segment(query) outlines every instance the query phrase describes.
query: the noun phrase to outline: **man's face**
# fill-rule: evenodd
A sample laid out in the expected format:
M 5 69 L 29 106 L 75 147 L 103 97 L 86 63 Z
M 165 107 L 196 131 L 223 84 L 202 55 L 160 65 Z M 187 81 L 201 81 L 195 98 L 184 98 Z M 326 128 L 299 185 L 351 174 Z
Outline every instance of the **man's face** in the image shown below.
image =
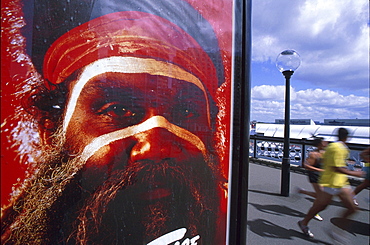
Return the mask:
M 74 106 L 74 111 L 66 130 L 67 147 L 71 154 L 81 153 L 95 139 L 104 135 L 131 127 L 133 132 L 123 132 L 116 136 L 113 142 L 104 146 L 95 148 L 85 165 L 85 171 L 94 172 L 105 172 L 125 168 L 128 162 L 135 162 L 145 160 L 150 160 L 157 163 L 164 159 L 174 159 L 178 161 L 185 161 L 203 154 L 197 145 L 199 140 L 205 144 L 211 142 L 212 132 L 208 120 L 207 103 L 204 93 L 195 85 L 187 82 L 161 76 L 154 76 L 142 74 L 105 73 L 90 79 L 77 97 L 76 105 L 67 104 L 70 107 Z
M 112 218 L 127 215 L 127 220 L 137 216 L 138 222 L 145 226 L 147 222 L 152 227 L 144 227 L 145 233 L 154 233 L 152 239 L 166 232 L 166 225 L 171 230 L 183 227 L 191 229 L 193 233 L 201 232 L 195 226 L 203 221 L 198 221 L 188 227 L 185 226 L 195 217 L 186 216 L 185 212 L 189 212 L 189 206 L 198 207 L 190 211 L 193 216 L 212 209 L 207 200 L 217 201 L 215 196 L 217 186 L 214 173 L 215 162 L 209 160 L 213 134 L 210 123 L 209 105 L 204 91 L 192 83 L 167 77 L 142 73 L 130 74 L 107 72 L 93 77 L 84 84 L 77 94 L 72 94 L 80 84 L 78 79 L 69 84 L 71 93 L 65 118 L 70 117 L 65 124 L 66 148 L 71 156 L 80 154 L 83 166 L 80 184 L 83 189 L 96 195 L 85 206 L 95 202 L 103 202 L 99 198 L 105 195 L 112 197 L 112 202 L 108 201 L 108 210 L 102 220 L 107 223 L 113 223 Z M 151 214 L 153 208 L 163 216 L 169 216 L 158 222 L 158 214 Z M 111 193 L 104 192 L 112 186 L 117 189 Z M 154 227 L 159 227 L 157 231 L 152 231 Z M 131 206 L 140 206 L 138 210 Z

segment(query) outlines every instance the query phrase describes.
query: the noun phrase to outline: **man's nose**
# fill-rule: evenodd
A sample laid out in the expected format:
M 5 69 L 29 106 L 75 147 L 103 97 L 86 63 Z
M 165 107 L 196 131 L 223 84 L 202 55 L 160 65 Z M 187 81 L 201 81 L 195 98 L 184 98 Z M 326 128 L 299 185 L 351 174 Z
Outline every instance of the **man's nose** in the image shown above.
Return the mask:
M 183 140 L 182 140 L 167 130 L 163 128 L 154 128 L 134 136 L 136 142 L 135 143 L 131 151 L 130 157 L 133 162 L 137 161 L 146 160 L 151 160 L 155 162 L 158 162 L 165 159 L 175 159 L 180 160 L 186 156 L 186 151 Z
M 150 107 L 146 109 L 146 114 L 145 118 L 147 119 L 156 116 L 163 116 L 163 117 L 167 119 L 165 120 L 172 121 L 171 112 L 170 113 L 171 107 L 166 103 L 159 103 L 158 101 L 154 101 L 152 102 Z

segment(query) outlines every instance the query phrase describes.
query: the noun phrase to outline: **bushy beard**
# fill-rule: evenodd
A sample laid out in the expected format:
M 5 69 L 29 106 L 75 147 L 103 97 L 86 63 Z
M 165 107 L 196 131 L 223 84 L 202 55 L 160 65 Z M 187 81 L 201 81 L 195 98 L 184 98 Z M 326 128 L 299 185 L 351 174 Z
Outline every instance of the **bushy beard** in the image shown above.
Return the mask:
M 218 212 L 218 200 L 216 180 L 211 168 L 201 159 L 193 159 L 193 162 L 178 162 L 171 160 L 164 160 L 158 164 L 151 161 L 144 161 L 128 164 L 124 170 L 117 170 L 105 181 L 85 203 L 81 209 L 76 224 L 77 229 L 76 238 L 80 244 L 95 243 L 122 244 L 144 244 L 170 231 L 183 227 L 187 228 L 189 236 L 201 235 L 201 241 L 209 240 L 214 234 L 214 229 Z M 159 182 L 162 187 L 169 188 L 171 195 L 161 198 L 147 199 L 142 197 L 148 194 Z
M 54 143 L 58 143 L 59 147 L 55 147 L 50 151 L 45 151 L 43 164 L 39 165 L 40 168 L 25 188 L 24 194 L 13 207 L 19 210 L 23 210 L 17 217 L 13 225 L 11 239 L 14 243 L 23 244 L 36 242 L 42 244 L 85 244 L 89 243 L 102 244 L 144 244 L 166 233 L 182 227 L 188 230 L 187 237 L 201 235 L 198 244 L 212 244 L 217 221 L 219 198 L 217 191 L 219 182 L 215 161 L 204 160 L 202 154 L 188 162 L 180 162 L 168 159 L 158 163 L 147 161 L 129 163 L 120 170 L 113 172 L 107 180 L 91 193 L 81 188 L 81 184 L 85 162 L 81 161 L 79 156 L 67 157 L 63 134 L 57 134 Z M 163 198 L 144 200 L 139 197 L 139 193 L 143 195 L 159 181 L 168 188 L 172 194 Z

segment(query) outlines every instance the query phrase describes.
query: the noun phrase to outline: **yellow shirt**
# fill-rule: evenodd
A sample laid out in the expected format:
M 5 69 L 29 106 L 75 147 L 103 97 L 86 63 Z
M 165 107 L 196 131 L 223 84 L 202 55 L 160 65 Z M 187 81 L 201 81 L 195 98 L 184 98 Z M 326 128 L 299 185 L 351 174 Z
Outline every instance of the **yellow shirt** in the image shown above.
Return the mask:
M 342 142 L 336 142 L 328 145 L 323 156 L 323 167 L 324 171 L 323 171 L 319 182 L 322 186 L 332 188 L 341 188 L 349 184 L 347 175 L 342 173 L 336 172 L 333 167 L 347 167 L 346 161 L 349 155 L 349 151 L 346 145 Z

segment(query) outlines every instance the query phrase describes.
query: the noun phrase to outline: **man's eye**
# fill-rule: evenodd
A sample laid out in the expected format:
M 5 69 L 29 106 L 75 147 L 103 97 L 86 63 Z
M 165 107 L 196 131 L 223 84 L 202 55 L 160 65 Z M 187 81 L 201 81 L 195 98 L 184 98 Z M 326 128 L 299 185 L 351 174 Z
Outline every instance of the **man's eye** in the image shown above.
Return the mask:
M 199 113 L 198 112 L 194 107 L 193 105 L 182 105 L 177 109 L 179 110 L 178 113 L 184 119 L 193 119 L 199 117 Z
M 182 115 L 183 113 L 184 118 L 190 119 L 191 118 L 199 116 L 198 113 L 197 113 L 194 111 L 190 109 L 184 109 Z
M 98 111 L 99 114 L 105 114 L 113 118 L 128 118 L 133 117 L 137 114 L 125 106 L 119 103 L 113 102 L 112 103 L 108 103 L 106 104 L 99 110 Z

